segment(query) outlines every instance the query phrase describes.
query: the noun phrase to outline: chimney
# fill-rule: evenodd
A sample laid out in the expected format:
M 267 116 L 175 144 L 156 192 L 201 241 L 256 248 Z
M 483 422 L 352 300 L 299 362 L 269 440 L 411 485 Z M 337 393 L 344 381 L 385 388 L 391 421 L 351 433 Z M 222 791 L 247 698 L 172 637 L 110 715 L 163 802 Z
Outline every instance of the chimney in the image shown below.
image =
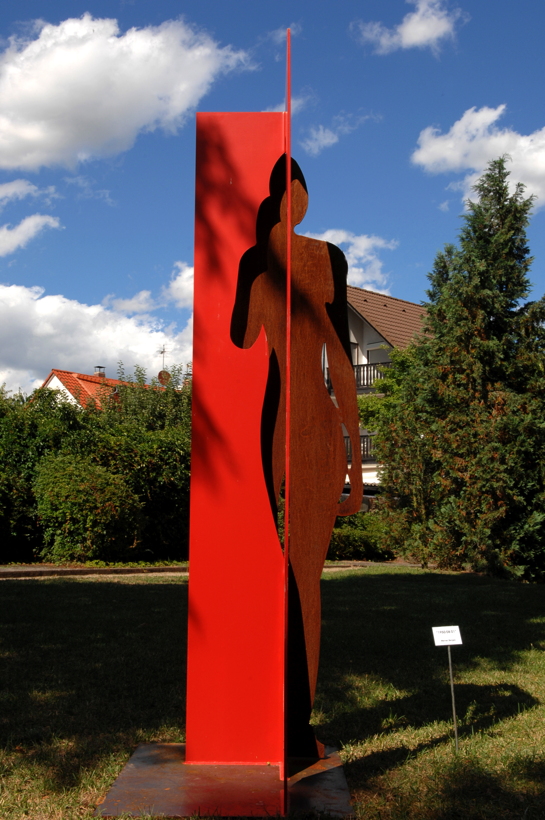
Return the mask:
M 103 378 L 105 378 L 105 367 L 103 366 L 95 366 L 94 371 L 94 375 Z

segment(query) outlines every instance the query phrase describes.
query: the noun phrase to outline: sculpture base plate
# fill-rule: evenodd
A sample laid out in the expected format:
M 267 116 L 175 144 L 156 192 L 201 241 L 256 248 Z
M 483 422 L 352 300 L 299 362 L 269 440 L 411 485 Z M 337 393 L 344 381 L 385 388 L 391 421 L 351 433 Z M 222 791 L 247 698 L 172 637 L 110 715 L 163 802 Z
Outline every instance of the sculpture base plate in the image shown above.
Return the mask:
M 283 785 L 279 776 L 279 767 L 274 765 L 185 764 L 185 744 L 166 743 L 140 744 L 95 812 L 95 817 L 112 818 L 122 815 L 135 817 L 160 816 L 167 818 L 188 817 L 194 815 L 225 817 L 261 817 L 282 815 Z M 328 813 L 333 816 L 343 817 L 351 813 L 350 797 L 339 754 L 331 748 L 326 747 L 326 758 L 306 767 L 295 760 L 290 761 L 290 776 L 288 780 L 288 811 Z

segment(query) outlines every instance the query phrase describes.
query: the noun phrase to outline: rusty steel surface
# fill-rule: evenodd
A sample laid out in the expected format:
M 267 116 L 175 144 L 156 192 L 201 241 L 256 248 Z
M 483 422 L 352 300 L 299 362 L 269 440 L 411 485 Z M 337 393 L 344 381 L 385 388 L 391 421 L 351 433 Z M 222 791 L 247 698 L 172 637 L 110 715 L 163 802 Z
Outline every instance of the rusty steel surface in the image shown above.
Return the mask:
M 299 165 L 291 159 L 291 218 L 285 189 L 286 159 L 283 155 L 271 170 L 268 197 L 261 203 L 256 222 L 256 243 L 241 256 L 231 330 L 232 341 L 246 351 L 259 343 L 265 330 L 269 359 L 268 375 L 261 416 L 261 442 L 263 469 L 273 518 L 277 518 L 283 483 L 287 478 L 286 449 L 289 445 L 290 480 L 287 651 L 287 756 L 321 756 L 309 724 L 318 673 L 321 623 L 320 579 L 336 516 L 358 512 L 363 493 L 356 389 L 350 354 L 346 294 L 347 262 L 340 248 L 296 233 L 290 228 L 302 222 L 309 204 L 306 183 Z M 336 399 L 334 404 L 325 385 L 322 366 L 324 348 Z M 354 456 L 350 467 L 347 463 L 343 424 L 350 438 Z M 286 302 L 291 290 L 291 332 L 287 329 Z M 340 503 L 347 473 L 351 482 L 350 495 Z M 290 431 L 286 428 L 288 386 L 291 390 Z M 287 287 L 287 269 L 291 255 L 291 289 Z M 291 340 L 291 365 L 288 369 L 288 340 Z
M 313 812 L 330 815 L 336 817 L 345 817 L 352 814 L 351 798 L 340 756 L 336 750 L 330 747 L 325 747 L 325 758 L 320 760 L 309 766 L 294 772 L 288 779 L 288 812 Z M 294 761 L 290 761 L 293 767 Z
M 96 817 L 142 816 L 157 815 L 167 818 L 187 817 L 196 814 L 222 817 L 243 816 L 267 817 L 281 814 L 281 800 L 282 784 L 278 766 L 267 765 L 191 764 L 185 762 L 185 744 L 142 744 L 136 750 L 95 813 Z M 342 818 L 351 813 L 350 797 L 340 758 L 334 750 L 327 748 L 327 758 L 305 768 L 298 767 L 295 761 L 291 761 L 291 769 L 297 771 L 288 779 L 288 811 L 325 813 Z

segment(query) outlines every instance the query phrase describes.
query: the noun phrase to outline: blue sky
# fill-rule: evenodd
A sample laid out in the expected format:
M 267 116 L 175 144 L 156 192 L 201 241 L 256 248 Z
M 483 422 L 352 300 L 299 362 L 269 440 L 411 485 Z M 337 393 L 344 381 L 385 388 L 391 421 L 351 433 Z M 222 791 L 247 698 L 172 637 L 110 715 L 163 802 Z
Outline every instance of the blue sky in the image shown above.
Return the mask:
M 54 366 L 88 373 L 99 363 L 113 376 L 120 358 L 129 369 L 137 362 L 156 375 L 163 362 L 157 351 L 166 344 L 166 364 L 190 361 L 195 111 L 270 110 L 283 105 L 285 77 L 285 28 L 292 26 L 293 153 L 306 175 L 311 203 L 300 229 L 341 245 L 350 262 L 349 282 L 417 302 L 425 298 L 426 275 L 443 244 L 457 240 L 464 200 L 489 160 L 508 152 L 513 180 L 524 182 L 537 199 L 529 236 L 535 260 L 531 275 L 536 299 L 545 292 L 545 117 L 543 98 L 545 6 L 532 0 L 484 2 L 475 0 L 307 0 L 267 3 L 256 0 L 122 0 L 118 2 L 3 0 L 0 13 L 0 384 L 30 392 Z

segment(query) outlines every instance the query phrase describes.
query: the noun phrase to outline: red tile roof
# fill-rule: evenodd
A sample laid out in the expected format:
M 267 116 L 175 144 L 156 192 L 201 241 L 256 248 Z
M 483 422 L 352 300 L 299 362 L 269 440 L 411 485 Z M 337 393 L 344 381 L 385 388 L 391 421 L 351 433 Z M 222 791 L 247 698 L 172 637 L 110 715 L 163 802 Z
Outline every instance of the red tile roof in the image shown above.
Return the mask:
M 104 396 L 105 387 L 113 389 L 118 385 L 127 383 L 120 380 L 107 378 L 103 376 L 82 374 L 58 369 L 53 369 L 43 383 L 42 387 L 48 387 L 51 380 L 56 376 L 65 388 L 82 407 L 85 407 L 90 399 L 93 399 L 98 408 L 101 406 L 100 398 Z M 112 390 L 107 390 L 108 395 Z
M 393 347 L 403 349 L 424 329 L 422 325 L 426 310 L 421 305 L 349 285 L 347 289 L 347 295 L 348 303 Z

